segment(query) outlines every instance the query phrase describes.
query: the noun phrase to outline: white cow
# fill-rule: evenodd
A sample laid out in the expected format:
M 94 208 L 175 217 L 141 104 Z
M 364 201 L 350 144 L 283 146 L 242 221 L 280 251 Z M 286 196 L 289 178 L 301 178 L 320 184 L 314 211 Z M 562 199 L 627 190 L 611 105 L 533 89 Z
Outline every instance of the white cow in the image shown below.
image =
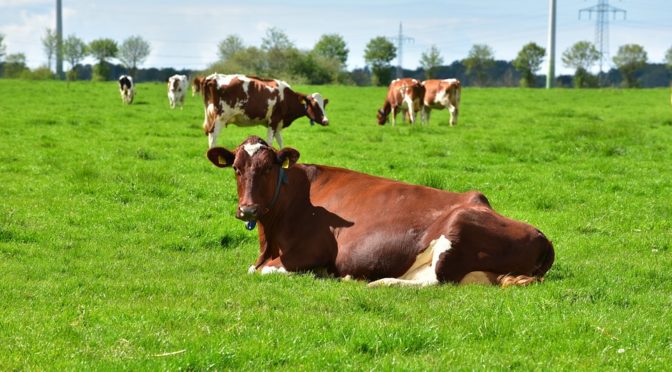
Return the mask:
M 168 97 L 171 109 L 174 109 L 179 102 L 181 110 L 184 104 L 184 99 L 186 92 L 188 84 L 187 76 L 177 74 L 172 76 L 168 80 Z
M 131 104 L 133 101 L 135 92 L 133 80 L 131 76 L 125 75 L 121 75 L 119 78 L 119 86 L 122 102 L 126 104 Z

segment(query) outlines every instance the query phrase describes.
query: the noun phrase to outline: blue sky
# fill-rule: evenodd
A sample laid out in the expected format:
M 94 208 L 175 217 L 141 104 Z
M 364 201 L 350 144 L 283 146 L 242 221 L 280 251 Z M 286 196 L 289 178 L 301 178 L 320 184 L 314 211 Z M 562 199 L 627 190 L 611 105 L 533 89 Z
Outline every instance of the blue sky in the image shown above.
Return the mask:
M 446 64 L 465 57 L 474 43 L 485 43 L 493 48 L 497 59 L 512 60 L 523 45 L 531 41 L 545 47 L 547 43 L 548 0 L 524 0 L 514 1 L 492 0 L 469 1 L 398 0 L 280 1 L 260 0 L 222 1 L 134 0 L 62 0 L 64 9 L 64 35 L 74 34 L 87 41 L 107 36 L 120 42 L 128 36 L 140 35 L 151 43 L 152 52 L 143 67 L 168 67 L 200 69 L 215 61 L 217 43 L 230 34 L 239 34 L 247 45 L 259 46 L 268 26 L 284 30 L 299 49 L 311 49 L 322 34 L 337 33 L 343 36 L 350 50 L 347 68 L 364 67 L 363 53 L 368 40 L 376 36 L 395 36 L 402 21 L 405 35 L 414 38 L 413 42 L 405 45 L 403 64 L 406 69 L 418 67 L 421 53 L 434 45 L 438 46 Z M 672 0 L 610 0 L 611 5 L 627 10 L 627 18 L 610 19 L 609 38 L 611 56 L 615 54 L 619 46 L 628 43 L 643 44 L 651 62 L 662 62 L 666 50 L 672 46 Z M 4 34 L 8 53 L 25 53 L 31 68 L 47 63 L 39 41 L 47 27 L 55 27 L 55 0 L 0 0 L 0 33 Z M 556 71 L 560 73 L 572 73 L 561 65 L 560 55 L 567 47 L 580 40 L 595 41 L 595 16 L 589 20 L 586 14 L 579 21 L 579 9 L 595 5 L 598 0 L 558 0 Z

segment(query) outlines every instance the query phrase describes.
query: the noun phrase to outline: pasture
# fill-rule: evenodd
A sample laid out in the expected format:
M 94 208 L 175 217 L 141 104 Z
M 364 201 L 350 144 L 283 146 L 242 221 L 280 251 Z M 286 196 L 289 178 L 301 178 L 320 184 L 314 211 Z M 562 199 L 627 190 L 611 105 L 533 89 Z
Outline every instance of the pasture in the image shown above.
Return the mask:
M 672 360 L 672 119 L 668 90 L 585 90 L 463 89 L 459 125 L 449 128 L 447 111 L 433 113 L 430 126 L 376 126 L 375 111 L 382 105 L 386 89 L 331 86 L 293 88 L 304 93 L 320 92 L 328 99 L 329 127 L 310 126 L 304 117 L 283 132 L 284 143 L 301 151 L 301 162 L 335 165 L 399 180 L 455 191 L 481 190 L 500 214 L 534 224 L 554 242 L 557 260 L 542 284 L 521 288 L 446 285 L 429 288 L 367 288 L 365 283 L 315 279 L 312 275 L 262 276 L 245 273 L 258 254 L 257 231 L 248 232 L 234 216 L 237 199 L 233 172 L 215 168 L 206 160 L 207 138 L 202 131 L 203 111 L 201 97 L 187 97 L 184 110 L 169 110 L 165 84 L 138 83 L 135 104 L 123 106 L 115 83 L 0 81 L 0 369 L 104 369 L 289 369 L 313 370 L 580 369 L 668 369 Z M 241 128 L 230 126 L 220 133 L 218 144 L 232 149 L 249 134 L 267 135 L 263 127 Z M 386 211 L 383 205 L 370 218 Z

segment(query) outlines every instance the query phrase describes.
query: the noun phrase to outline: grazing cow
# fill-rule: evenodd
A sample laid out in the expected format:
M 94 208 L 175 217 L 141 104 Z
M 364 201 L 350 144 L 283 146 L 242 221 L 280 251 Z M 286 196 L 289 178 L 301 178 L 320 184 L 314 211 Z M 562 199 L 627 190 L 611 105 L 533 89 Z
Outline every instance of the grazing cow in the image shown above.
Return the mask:
M 135 93 L 134 85 L 132 77 L 127 75 L 121 75 L 119 78 L 119 86 L 122 102 L 126 104 L 131 104 L 133 101 Z
M 201 76 L 197 76 L 193 79 L 192 84 L 192 97 L 196 95 L 196 94 L 200 94 L 202 89 L 202 84 L 205 79 L 205 77 Z
M 171 109 L 174 109 L 178 103 L 182 110 L 184 103 L 184 99 L 186 92 L 188 84 L 188 80 L 186 75 L 179 75 L 178 74 L 171 76 L 168 80 L 168 97 Z
M 238 197 L 237 218 L 247 222 L 250 229 L 259 222 L 260 255 L 248 272 L 326 272 L 337 277 L 362 279 L 372 281 L 369 285 L 405 285 L 424 286 L 444 282 L 473 282 L 502 285 L 522 285 L 541 280 L 554 261 L 554 252 L 551 242 L 533 226 L 504 217 L 494 211 L 485 196 L 477 191 L 454 193 L 422 186 L 413 185 L 330 166 L 298 164 L 299 152 L 291 148 L 275 150 L 259 137 L 251 136 L 232 152 L 220 147 L 211 148 L 207 153 L 209 160 L 218 167 L 232 167 L 235 171 Z
M 272 143 L 274 137 L 281 148 L 282 146 L 281 131 L 291 125 L 293 121 L 305 115 L 310 119 L 311 125 L 315 122 L 325 126 L 329 123 L 325 110 L 328 100 L 323 98 L 318 92 L 308 95 L 294 92 L 286 82 L 242 75 L 230 75 L 214 74 L 207 77 L 202 85 L 205 110 L 204 130 L 208 137 L 210 149 L 215 146 L 216 139 L 223 126 L 230 124 L 241 126 L 263 125 L 268 128 L 268 142 Z
M 416 119 L 416 113 L 422 109 L 425 92 L 424 88 L 417 79 L 405 78 L 395 80 L 390 83 L 384 105 L 377 113 L 378 125 L 385 125 L 391 112 L 392 116 L 392 126 L 396 125 L 396 116 L 399 111 L 404 112 L 403 122 L 408 114 L 410 123 L 414 124 Z
M 425 89 L 423 111 L 424 121 L 429 124 L 430 114 L 432 109 L 442 110 L 446 108 L 450 111 L 450 126 L 457 125 L 461 92 L 461 84 L 459 80 L 455 79 L 446 79 L 442 80 L 428 80 L 421 82 Z

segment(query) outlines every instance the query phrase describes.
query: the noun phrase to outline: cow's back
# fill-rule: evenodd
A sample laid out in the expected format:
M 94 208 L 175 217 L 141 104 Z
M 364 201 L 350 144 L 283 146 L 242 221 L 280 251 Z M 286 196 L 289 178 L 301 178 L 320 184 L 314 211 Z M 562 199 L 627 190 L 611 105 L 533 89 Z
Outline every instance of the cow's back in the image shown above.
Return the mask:
M 336 270 L 357 277 L 379 278 L 400 276 L 410 267 L 418 254 L 424 250 L 435 237 L 427 235 L 427 228 L 438 220 L 447 219 L 452 209 L 467 205 L 482 205 L 489 209 L 488 201 L 478 192 L 454 193 L 422 186 L 408 184 L 343 169 L 324 166 L 302 165 L 311 182 L 310 200 L 313 205 L 324 208 L 352 225 L 333 229 L 338 246 L 338 255 L 336 259 Z M 377 259 L 386 256 L 385 260 Z

